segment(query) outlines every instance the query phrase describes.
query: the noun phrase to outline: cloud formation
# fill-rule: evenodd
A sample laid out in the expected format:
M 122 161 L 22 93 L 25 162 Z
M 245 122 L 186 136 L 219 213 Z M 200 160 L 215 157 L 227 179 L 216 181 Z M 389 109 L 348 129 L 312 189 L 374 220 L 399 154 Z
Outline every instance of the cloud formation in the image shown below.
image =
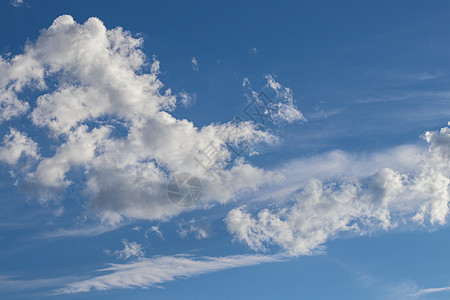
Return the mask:
M 84 281 L 80 281 L 69 283 L 65 287 L 55 290 L 53 294 L 71 294 L 96 290 L 100 291 L 118 288 L 146 288 L 154 286 L 158 286 L 166 282 L 181 278 L 186 278 L 212 272 L 238 267 L 251 266 L 268 262 L 278 261 L 283 258 L 279 256 L 247 255 L 240 255 L 220 257 L 197 257 L 182 255 L 176 256 L 165 256 L 143 259 L 125 264 L 113 264 L 109 267 L 97 271 L 102 272 L 107 272 L 108 274 L 97 276 Z
M 250 81 L 247 77 L 243 79 L 242 86 L 247 92 L 246 96 L 250 103 L 254 104 L 256 111 L 249 110 L 250 115 L 257 115 L 257 119 L 264 117 L 275 123 L 284 122 L 290 123 L 297 122 L 306 122 L 307 120 L 302 113 L 297 107 L 294 102 L 293 91 L 289 88 L 284 86 L 275 80 L 274 75 L 267 74 L 265 78 L 267 82 L 262 91 L 270 90 L 276 96 L 272 100 L 268 95 L 263 92 L 258 92 L 253 89 Z
M 107 29 L 99 19 L 91 18 L 82 24 L 76 23 L 71 16 L 64 15 L 57 18 L 49 28 L 42 30 L 37 40 L 26 44 L 23 54 L 0 60 L 0 122 L 27 115 L 33 125 L 43 129 L 56 143 L 48 156 L 42 157 L 38 154 L 39 145 L 22 132 L 13 128 L 5 135 L 0 151 L 0 160 L 13 165 L 23 157 L 34 159 L 37 167 L 20 180 L 39 189 L 63 189 L 71 185 L 70 171 L 76 167 L 84 171 L 83 194 L 88 198 L 87 209 L 97 214 L 103 223 L 115 226 L 125 219 L 165 220 L 180 213 L 182 209 L 173 205 L 167 200 L 166 187 L 169 177 L 176 173 L 189 172 L 200 178 L 203 184 L 204 204 L 211 200 L 224 203 L 270 184 L 280 184 L 293 167 L 273 171 L 263 170 L 241 160 L 224 169 L 217 156 L 213 158 L 213 165 L 206 168 L 197 159 L 203 150 L 211 146 L 219 151 L 221 158 L 229 159 L 232 154 L 227 145 L 276 143 L 278 139 L 269 132 L 261 130 L 254 122 L 231 122 L 223 124 L 212 124 L 199 128 L 190 121 L 173 117 L 171 111 L 177 107 L 176 95 L 159 80 L 159 62 L 154 58 L 150 62 L 141 50 L 143 41 L 121 28 Z M 437 132 L 427 132 L 424 137 L 430 146 L 414 173 L 408 174 L 389 166 L 355 179 L 317 178 L 302 188 L 300 183 L 304 178 L 287 178 L 285 185 L 280 185 L 279 200 L 291 197 L 293 201 L 277 209 L 263 209 L 254 216 L 243 207 L 234 208 L 225 219 L 229 230 L 234 236 L 256 250 L 263 250 L 268 245 L 277 245 L 295 255 L 314 253 L 329 239 L 344 231 L 362 232 L 376 228 L 386 230 L 397 226 L 400 217 L 419 223 L 444 224 L 448 215 L 449 151 L 449 128 L 445 127 Z M 267 75 L 265 89 L 275 93 L 275 98 L 264 112 L 274 122 L 307 121 L 294 102 L 292 90 L 280 84 L 273 75 Z M 335 152 L 330 158 L 338 170 L 348 157 Z M 34 104 L 23 100 L 23 93 L 30 90 L 40 92 Z M 221 180 L 210 180 L 211 167 L 220 168 Z M 243 87 L 248 88 L 253 99 L 258 96 L 245 77 Z M 333 168 L 332 164 L 323 169 Z
M 37 168 L 26 175 L 21 181 L 39 192 L 41 202 L 56 201 L 54 195 L 45 190 L 60 191 L 71 185 L 70 171 L 76 168 L 84 171 L 84 194 L 90 199 L 87 208 L 98 215 L 104 224 L 118 224 L 125 218 L 149 219 L 166 219 L 181 212 L 180 208 L 173 205 L 167 200 L 166 187 L 169 177 L 181 172 L 189 172 L 201 179 L 204 184 L 204 201 L 228 202 L 240 193 L 255 189 L 278 178 L 277 174 L 257 168 L 241 160 L 225 169 L 218 157 L 208 157 L 210 165 L 201 164 L 197 158 L 205 148 L 212 146 L 220 151 L 220 160 L 226 161 L 233 155 L 226 145 L 247 142 L 253 145 L 260 143 L 277 143 L 277 138 L 268 132 L 260 130 L 253 122 L 231 122 L 224 124 L 213 124 L 198 128 L 188 120 L 174 118 L 170 113 L 176 106 L 176 96 L 158 79 L 159 63 L 155 58 L 150 62 L 141 50 L 143 40 L 135 37 L 120 27 L 108 30 L 98 18 L 90 18 L 83 24 L 76 23 L 71 16 L 64 15 L 57 18 L 49 28 L 42 30 L 37 40 L 26 44 L 23 54 L 0 60 L 0 99 L 1 103 L 0 122 L 28 114 L 34 126 L 42 128 L 55 143 L 50 151 L 53 155 L 41 157 L 36 154 L 37 145 L 13 128 L 5 138 L 1 160 L 15 164 L 20 156 L 27 155 L 36 160 Z M 40 94 L 32 105 L 22 98 L 27 91 L 34 91 Z M 218 168 L 221 174 L 221 180 L 211 180 L 210 173 L 211 168 Z M 182 103 L 187 96 L 181 93 Z
M 192 235 L 194 238 L 199 240 L 208 238 L 211 235 L 210 222 L 204 218 L 200 220 L 197 220 L 194 218 L 188 221 L 181 220 L 178 224 L 178 229 L 177 231 L 180 237 L 185 238 Z
M 229 231 L 237 239 L 257 251 L 265 251 L 268 246 L 275 245 L 293 255 L 310 255 L 321 251 L 325 242 L 345 231 L 350 231 L 362 234 L 375 230 L 388 230 L 404 224 L 413 222 L 421 224 L 442 225 L 446 223 L 449 210 L 450 194 L 449 190 L 450 180 L 450 127 L 445 127 L 438 131 L 426 132 L 424 138 L 429 144 L 428 152 L 420 158 L 420 165 L 414 174 L 404 174 L 389 168 L 384 168 L 367 177 L 338 181 L 313 179 L 304 188 L 293 194 L 291 202 L 284 206 L 273 209 L 264 208 L 254 216 L 243 207 L 239 207 L 230 211 L 225 219 Z
M 145 252 L 142 245 L 138 243 L 134 242 L 129 242 L 125 239 L 123 239 L 122 242 L 124 249 L 122 250 L 110 251 L 112 250 L 105 250 L 105 253 L 109 255 L 113 255 L 118 257 L 119 258 L 123 259 L 136 258 L 140 258 L 144 257 L 145 253 Z
M 24 156 L 30 157 L 35 159 L 39 158 L 38 149 L 37 143 L 35 142 L 24 133 L 18 131 L 10 127 L 10 133 L 4 136 L 3 141 L 0 147 L 0 160 L 9 164 L 16 164 L 21 157 Z

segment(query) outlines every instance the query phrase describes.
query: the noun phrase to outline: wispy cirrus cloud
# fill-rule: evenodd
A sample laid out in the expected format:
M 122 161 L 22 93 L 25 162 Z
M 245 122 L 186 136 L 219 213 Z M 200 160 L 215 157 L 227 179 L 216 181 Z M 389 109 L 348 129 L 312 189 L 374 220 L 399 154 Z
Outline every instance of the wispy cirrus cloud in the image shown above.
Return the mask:
M 122 250 L 117 250 L 113 251 L 109 250 L 105 250 L 104 252 L 109 255 L 113 255 L 117 257 L 118 258 L 124 259 L 135 258 L 140 258 L 144 257 L 145 253 L 145 252 L 142 245 L 136 242 L 128 242 L 128 240 L 124 239 L 123 238 L 122 243 L 124 247 Z
M 108 273 L 106 274 L 93 277 L 86 280 L 72 282 L 59 289 L 54 289 L 53 294 L 70 294 L 84 292 L 109 290 L 119 288 L 146 288 L 158 286 L 164 283 L 178 279 L 182 279 L 227 269 L 241 267 L 259 265 L 257 264 L 279 261 L 283 260 L 283 256 L 245 255 L 239 255 L 220 257 L 197 257 L 185 255 L 178 255 L 176 256 L 165 256 L 150 258 L 146 258 L 125 264 L 111 264 L 111 266 L 97 271 Z
M 412 294 L 407 295 L 409 296 L 414 297 L 417 297 L 430 294 L 437 293 L 450 292 L 450 286 L 445 286 L 447 287 L 432 288 L 428 288 L 420 289 L 416 292 Z
M 35 237 L 33 238 L 44 239 L 52 239 L 72 237 L 90 237 L 99 235 L 104 233 L 113 231 L 119 228 L 119 226 L 114 226 L 99 224 L 95 224 L 91 225 L 81 226 L 69 228 L 59 228 L 52 231 L 47 231 L 43 232 Z
M 22 279 L 17 276 L 5 275 L 0 275 L 0 293 L 3 297 L 12 296 L 12 298 L 22 298 L 29 299 L 36 295 L 45 295 L 48 290 L 71 282 L 75 280 L 79 280 L 81 278 L 72 276 L 64 277 L 53 278 L 33 279 Z

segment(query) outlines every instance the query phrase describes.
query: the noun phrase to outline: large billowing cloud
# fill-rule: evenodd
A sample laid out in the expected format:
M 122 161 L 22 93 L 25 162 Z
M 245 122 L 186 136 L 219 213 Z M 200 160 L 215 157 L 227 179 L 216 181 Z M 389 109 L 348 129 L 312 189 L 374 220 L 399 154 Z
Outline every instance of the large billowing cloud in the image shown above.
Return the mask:
M 44 129 L 55 144 L 51 149 L 52 156 L 40 158 L 36 153 L 38 146 L 24 134 L 13 129 L 5 139 L 0 158 L 9 163 L 16 163 L 22 154 L 36 159 L 36 169 L 28 173 L 21 181 L 38 190 L 60 191 L 71 184 L 70 170 L 77 168 L 84 170 L 86 175 L 84 192 L 89 198 L 88 208 L 98 213 L 105 223 L 119 223 L 124 217 L 146 219 L 162 219 L 176 214 L 182 211 L 167 200 L 166 187 L 168 177 L 175 173 L 190 172 L 200 178 L 204 185 L 205 200 L 228 201 L 240 193 L 255 189 L 262 184 L 275 181 L 279 176 L 239 161 L 225 169 L 227 159 L 231 159 L 232 151 L 226 145 L 276 143 L 278 138 L 265 131 L 260 131 L 252 122 L 230 122 L 226 124 L 212 124 L 198 129 L 191 121 L 175 119 L 170 113 L 176 106 L 177 98 L 170 89 L 165 89 L 158 78 L 159 62 L 154 59 L 150 63 L 140 49 L 143 41 L 120 28 L 108 30 L 98 18 L 90 18 L 83 24 L 76 23 L 71 16 L 64 15 L 57 18 L 49 28 L 42 30 L 37 41 L 28 43 L 23 54 L 0 60 L 0 122 L 26 115 L 31 119 L 33 125 Z M 208 148 L 217 150 L 213 157 L 207 157 L 207 164 L 202 162 L 201 151 Z M 36 100 L 29 103 L 22 98 L 30 90 L 40 94 Z M 53 193 L 40 193 L 42 202 L 51 201 Z M 212 168 L 220 169 L 220 181 L 210 175 Z

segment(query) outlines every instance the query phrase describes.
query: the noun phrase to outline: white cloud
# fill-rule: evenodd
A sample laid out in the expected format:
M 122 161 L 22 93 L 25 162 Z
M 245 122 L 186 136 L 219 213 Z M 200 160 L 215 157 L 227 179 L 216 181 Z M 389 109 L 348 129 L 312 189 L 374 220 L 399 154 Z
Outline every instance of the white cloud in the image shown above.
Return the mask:
M 178 223 L 178 229 L 177 231 L 180 237 L 185 238 L 186 238 L 190 235 L 193 235 L 196 240 L 204 239 L 208 238 L 211 234 L 210 223 L 209 221 L 205 219 L 197 220 L 194 218 L 186 222 L 183 220 Z
M 198 61 L 197 61 L 196 57 L 192 57 L 191 61 L 193 70 L 195 71 L 199 71 Z
M 140 258 L 144 257 L 145 253 L 141 244 L 134 242 L 129 242 L 125 239 L 123 239 L 122 242 L 124 249 L 122 250 L 118 250 L 114 251 L 106 250 L 105 251 L 107 254 L 116 256 L 119 258 L 123 259 L 136 258 Z
M 42 31 L 37 41 L 25 48 L 24 60 L 33 62 L 29 68 L 38 70 L 28 76 L 41 82 L 40 86 L 45 86 L 45 80 L 56 76 L 59 82 L 57 89 L 40 96 L 37 101 L 37 106 L 32 113 L 32 121 L 39 126 L 47 126 L 57 134 L 67 133 L 72 127 L 76 127 L 78 123 L 106 116 L 116 116 L 120 118 L 132 118 L 138 115 L 143 117 L 152 115 L 161 109 L 173 109 L 176 100 L 169 89 L 160 94 L 162 83 L 157 79 L 158 63 L 154 62 L 152 66 L 152 73 L 146 74 L 136 74 L 146 63 L 145 56 L 139 48 L 142 44 L 143 40 L 134 38 L 120 27 L 108 31 L 98 18 L 90 18 L 83 24 L 77 24 L 71 16 L 64 15 L 56 19 L 50 28 Z M 23 86 L 27 83 L 26 79 L 21 79 Z M 10 68 L 16 68 L 14 62 Z
M 94 158 L 98 143 L 106 137 L 109 133 L 109 129 L 106 127 L 95 128 L 91 132 L 87 132 L 89 126 L 81 125 L 68 134 L 67 142 L 63 144 L 57 149 L 56 153 L 53 157 L 43 159 L 40 163 L 36 171 L 36 176 L 40 183 L 46 186 L 55 187 L 62 186 L 66 186 L 71 183 L 65 179 L 66 172 L 73 166 L 82 165 L 88 163 Z
M 254 216 L 243 207 L 236 208 L 230 211 L 225 220 L 229 231 L 239 240 L 245 243 L 254 250 L 264 251 L 269 245 L 276 245 L 294 255 L 310 255 L 322 250 L 326 241 L 337 236 L 342 232 L 351 231 L 361 234 L 375 230 L 388 230 L 398 226 L 405 222 L 413 222 L 445 225 L 449 211 L 448 204 L 450 200 L 449 190 L 450 180 L 450 128 L 444 127 L 439 131 L 427 132 L 424 137 L 429 144 L 429 151 L 421 158 L 419 166 L 414 174 L 403 174 L 389 168 L 384 168 L 367 177 L 341 179 L 340 181 L 331 180 L 313 180 L 293 196 L 293 203 L 288 203 L 281 207 L 273 209 L 263 209 Z
M 243 88 L 250 87 L 251 85 L 249 78 L 245 77 L 244 79 L 243 77 L 242 86 Z
M 13 118 L 21 115 L 25 113 L 29 110 L 29 104 L 25 102 L 19 100 L 16 94 L 10 90 L 11 88 L 6 89 L 0 82 L 0 92 L 1 96 L 0 101 L 0 105 L 2 109 L 0 111 L 0 122 L 7 121 Z M 0 61 L 0 71 L 1 69 L 1 59 Z
M 443 127 L 440 131 L 426 132 L 424 138 L 429 144 L 429 151 L 423 161 L 423 167 L 418 175 L 413 179 L 413 183 L 411 187 L 416 198 L 421 199 L 426 199 L 429 201 L 423 201 L 419 210 L 413 219 L 423 224 L 429 216 L 431 224 L 438 223 L 442 225 L 446 223 L 446 218 L 449 212 L 448 204 L 450 200 L 450 192 L 449 188 L 450 182 L 450 127 Z
M 407 295 L 410 296 L 416 297 L 425 295 L 434 293 L 449 292 L 450 290 L 450 286 L 446 286 L 448 287 L 433 288 L 429 288 L 421 289 L 416 292 L 413 294 Z
M 270 75 L 265 76 L 267 82 L 263 90 L 264 91 L 270 90 L 275 93 L 275 99 L 271 99 L 267 94 L 262 91 L 258 92 L 253 89 L 249 78 L 245 77 L 242 82 L 242 87 L 249 93 L 245 95 L 251 103 L 254 102 L 260 107 L 258 113 L 258 114 L 262 114 L 273 122 L 277 123 L 281 121 L 284 122 L 291 123 L 299 121 L 305 122 L 307 121 L 300 110 L 296 106 L 294 103 L 293 93 L 291 89 L 283 86 L 275 80 L 274 76 Z M 249 113 L 254 113 L 251 107 Z
M 276 199 L 277 203 L 282 203 L 284 199 L 288 199 L 295 192 L 309 183 L 312 178 L 322 181 L 350 181 L 356 178 L 367 178 L 383 168 L 389 168 L 402 173 L 415 173 L 420 167 L 422 157 L 426 149 L 415 145 L 403 145 L 380 152 L 357 154 L 336 150 L 313 156 L 308 156 L 287 162 L 278 167 L 275 172 L 284 176 L 284 180 L 279 184 L 260 187 L 257 192 L 249 198 L 252 201 L 263 201 L 269 199 Z
M 294 103 L 293 93 L 291 89 L 283 86 L 275 80 L 274 76 L 269 74 L 265 76 L 267 80 L 266 87 L 271 89 L 275 92 L 277 97 L 280 101 L 278 103 L 274 103 L 270 111 L 271 116 L 274 121 L 285 121 L 289 123 L 296 121 L 306 121 L 306 119 L 301 112 L 297 108 Z
M 295 196 L 295 203 L 290 207 L 285 207 L 274 210 L 262 209 L 254 218 L 242 208 L 233 209 L 226 217 L 227 228 L 238 239 L 248 244 L 250 248 L 258 251 L 265 250 L 266 245 L 275 244 L 288 251 L 293 255 L 311 255 L 321 250 L 320 246 L 324 244 L 327 239 L 342 231 L 359 230 L 359 225 L 355 222 L 360 222 L 364 225 L 374 224 L 386 229 L 390 226 L 389 220 L 390 216 L 383 203 L 371 210 L 371 199 L 360 199 L 361 188 L 355 184 L 350 183 L 339 186 L 333 184 L 325 185 L 317 180 L 310 183 L 303 192 Z M 396 174 L 389 174 L 390 177 L 396 178 Z
M 9 134 L 5 135 L 2 143 L 0 147 L 0 160 L 9 164 L 16 164 L 20 158 L 20 157 L 25 156 L 31 157 L 36 159 L 39 158 L 38 147 L 36 143 L 24 133 L 18 131 L 12 128 L 10 128 Z
M 125 264 L 113 264 L 109 267 L 97 271 L 102 272 L 107 272 L 108 274 L 97 276 L 84 281 L 73 282 L 68 284 L 64 287 L 54 291 L 55 294 L 68 294 L 93 291 L 94 290 L 103 291 L 118 288 L 146 288 L 160 285 L 166 282 L 182 278 L 186 278 L 232 268 L 250 266 L 268 262 L 278 261 L 283 258 L 279 256 L 241 255 L 219 257 L 198 257 L 178 255 L 179 256 L 165 256 L 150 258 L 146 258 Z
M 149 237 L 152 232 L 156 234 L 160 239 L 164 239 L 164 238 L 161 231 L 160 230 L 159 225 L 155 226 L 152 226 L 148 229 L 145 231 L 144 236 L 147 239 L 149 239 Z
M 131 229 L 138 232 L 139 232 L 143 229 L 142 228 L 141 226 L 136 226 Z
M 223 202 L 231 200 L 238 194 L 255 188 L 271 181 L 277 175 L 242 162 L 224 171 L 223 181 L 212 182 L 207 171 L 195 159 L 203 149 L 212 143 L 222 151 L 225 157 L 232 155 L 224 143 L 240 143 L 247 140 L 253 144 L 276 142 L 276 138 L 268 132 L 260 131 L 250 122 L 219 124 L 212 124 L 198 129 L 191 121 L 175 119 L 169 112 L 176 106 L 176 98 L 170 89 L 165 89 L 157 76 L 159 72 L 159 63 L 154 57 L 148 74 L 144 69 L 149 63 L 140 48 L 143 41 L 120 28 L 108 30 L 98 18 L 90 18 L 83 24 L 76 23 L 71 16 L 64 15 L 57 18 L 49 28 L 42 30 L 37 41 L 27 43 L 23 54 L 15 56 L 9 60 L 0 60 L 0 99 L 14 99 L 3 105 L 0 113 L 5 119 L 22 114 L 28 109 L 28 104 L 18 98 L 22 91 L 33 90 L 40 92 L 36 105 L 30 114 L 33 125 L 48 129 L 50 136 L 60 143 L 51 149 L 54 155 L 41 159 L 36 170 L 27 175 L 28 184 L 39 189 L 60 189 L 71 185 L 71 180 L 67 175 L 74 168 L 79 168 L 86 173 L 84 193 L 90 198 L 87 208 L 97 213 L 104 224 L 116 224 L 127 218 L 150 219 L 166 219 L 181 212 L 181 208 L 173 206 L 167 199 L 166 190 L 167 178 L 176 173 L 189 172 L 200 178 L 205 186 L 205 201 L 215 200 Z M 232 136 L 221 137 L 222 132 L 235 129 L 239 132 Z M 53 197 L 51 193 L 41 192 L 48 198 Z
M 179 95 L 181 104 L 185 107 L 188 107 L 194 104 L 195 104 L 196 98 L 196 94 L 190 95 L 183 91 L 178 94 Z
M 49 239 L 69 237 L 90 236 L 96 236 L 104 233 L 113 231 L 117 229 L 117 226 L 106 226 L 102 224 L 96 225 L 85 226 L 81 226 L 67 229 L 60 228 L 54 231 L 45 232 L 35 237 L 38 238 L 42 238 Z
M 23 0 L 10 0 L 11 5 L 16 7 L 19 6 L 24 5 L 25 3 L 25 1 Z

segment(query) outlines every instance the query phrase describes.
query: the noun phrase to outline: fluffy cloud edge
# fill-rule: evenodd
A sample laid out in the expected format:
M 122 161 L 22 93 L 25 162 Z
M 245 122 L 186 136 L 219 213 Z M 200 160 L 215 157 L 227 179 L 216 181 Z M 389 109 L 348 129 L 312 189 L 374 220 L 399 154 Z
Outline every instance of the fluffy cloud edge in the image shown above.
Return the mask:
M 445 224 L 449 213 L 450 191 L 450 127 L 444 127 L 437 131 L 427 131 L 423 137 L 429 143 L 428 152 L 422 153 L 418 169 L 412 174 L 404 174 L 389 168 L 383 168 L 365 177 L 349 178 L 328 181 L 313 179 L 303 188 L 292 194 L 291 201 L 273 209 L 265 208 L 254 214 L 250 213 L 246 207 L 242 206 L 232 209 L 224 219 L 229 231 L 234 237 L 256 251 L 264 251 L 271 246 L 277 246 L 295 256 L 314 254 L 323 250 L 325 242 L 344 232 L 351 231 L 361 235 L 376 230 L 388 230 L 411 223 L 422 225 L 440 226 Z
M 35 170 L 28 170 L 23 178 L 18 178 L 18 182 L 37 195 L 42 204 L 59 200 L 56 195 L 72 184 L 68 174 L 75 168 L 83 170 L 86 177 L 84 181 L 84 194 L 90 199 L 87 208 L 97 213 L 103 223 L 115 225 L 126 218 L 156 220 L 167 219 L 183 211 L 169 203 L 165 193 L 168 177 L 177 173 L 189 171 L 205 182 L 204 197 L 207 201 L 227 202 L 236 198 L 238 194 L 253 190 L 278 178 L 277 174 L 253 166 L 241 160 L 226 170 L 216 156 L 212 165 L 204 166 L 197 158 L 210 145 L 220 150 L 220 159 L 229 160 L 233 154 L 228 145 L 276 143 L 278 139 L 267 131 L 260 130 L 253 122 L 230 122 L 223 124 L 211 124 L 198 129 L 191 121 L 174 118 L 169 112 L 175 108 L 177 100 L 170 88 L 165 88 L 159 77 L 159 62 L 154 57 L 152 62 L 148 60 L 142 50 L 143 39 L 134 37 L 121 27 L 107 29 L 99 18 L 89 18 L 85 23 L 77 23 L 70 15 L 62 15 L 54 20 L 51 26 L 42 30 L 36 41 L 28 42 L 23 53 L 10 58 L 0 60 L 0 94 L 3 108 L 0 112 L 0 121 L 22 116 L 30 109 L 29 104 L 19 99 L 28 90 L 40 92 L 29 114 L 33 126 L 45 129 L 49 136 L 60 144 L 51 145 L 51 156 L 41 157 L 31 151 L 38 147 L 30 140 L 14 145 L 5 145 L 0 157 L 3 161 L 14 163 L 23 155 L 33 156 L 37 161 Z M 208 177 L 212 168 L 220 169 L 223 180 L 215 181 Z M 10 144 L 27 135 L 15 132 Z M 188 98 L 186 93 L 180 92 L 181 103 L 187 104 Z M 8 152 L 13 146 L 15 151 Z

